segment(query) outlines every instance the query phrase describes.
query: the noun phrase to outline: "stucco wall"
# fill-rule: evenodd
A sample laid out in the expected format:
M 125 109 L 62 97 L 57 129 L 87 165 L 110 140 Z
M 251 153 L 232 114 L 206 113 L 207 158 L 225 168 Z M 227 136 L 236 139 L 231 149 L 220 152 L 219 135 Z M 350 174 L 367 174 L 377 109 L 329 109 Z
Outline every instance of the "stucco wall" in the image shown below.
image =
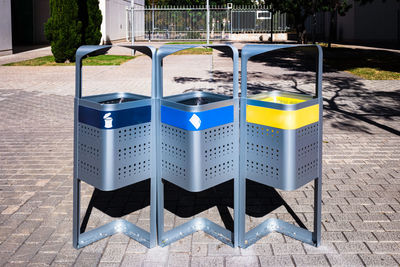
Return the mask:
M 0 0 L 0 55 L 4 55 L 11 54 L 12 52 L 12 38 L 11 17 L 11 0 Z
M 101 28 L 102 34 L 102 43 L 116 40 L 125 39 L 126 35 L 127 23 L 126 25 L 127 15 L 126 8 L 131 6 L 131 0 L 100 0 L 100 6 L 103 16 L 103 20 Z M 141 31 L 143 32 L 140 25 L 144 25 L 142 21 L 144 18 L 142 15 L 141 17 L 137 16 L 135 19 L 135 23 L 137 32 L 136 35 Z M 137 10 L 144 7 L 144 0 L 135 0 L 135 9 Z M 138 15 L 140 13 L 134 12 Z

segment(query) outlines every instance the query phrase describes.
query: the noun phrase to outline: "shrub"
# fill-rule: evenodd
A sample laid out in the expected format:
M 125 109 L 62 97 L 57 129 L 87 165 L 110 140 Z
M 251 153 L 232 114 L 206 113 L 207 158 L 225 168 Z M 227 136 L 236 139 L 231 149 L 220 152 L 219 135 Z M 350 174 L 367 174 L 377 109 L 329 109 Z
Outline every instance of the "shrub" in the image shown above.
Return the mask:
M 82 44 L 82 23 L 79 19 L 78 14 L 78 0 L 50 0 L 50 17 L 45 25 L 45 32 L 46 38 L 51 42 L 51 49 L 57 63 L 62 63 L 68 60 L 72 62 L 75 61 L 75 55 L 77 48 Z
M 102 16 L 101 11 L 99 7 L 99 0 L 80 0 L 79 5 L 79 16 L 83 26 L 82 35 L 82 44 L 91 45 L 99 45 L 102 35 L 100 30 L 102 21 Z

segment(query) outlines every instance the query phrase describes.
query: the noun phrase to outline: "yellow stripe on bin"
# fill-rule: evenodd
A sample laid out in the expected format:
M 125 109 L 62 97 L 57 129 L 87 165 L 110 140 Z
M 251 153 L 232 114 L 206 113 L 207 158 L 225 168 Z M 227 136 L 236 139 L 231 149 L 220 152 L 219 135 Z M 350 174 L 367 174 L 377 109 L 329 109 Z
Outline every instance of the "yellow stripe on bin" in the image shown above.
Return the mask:
M 247 122 L 282 129 L 284 130 L 297 129 L 310 124 L 317 122 L 319 119 L 319 104 L 311 106 L 302 109 L 290 111 L 280 110 L 269 108 L 261 107 L 257 106 L 247 105 L 247 111 L 246 118 Z

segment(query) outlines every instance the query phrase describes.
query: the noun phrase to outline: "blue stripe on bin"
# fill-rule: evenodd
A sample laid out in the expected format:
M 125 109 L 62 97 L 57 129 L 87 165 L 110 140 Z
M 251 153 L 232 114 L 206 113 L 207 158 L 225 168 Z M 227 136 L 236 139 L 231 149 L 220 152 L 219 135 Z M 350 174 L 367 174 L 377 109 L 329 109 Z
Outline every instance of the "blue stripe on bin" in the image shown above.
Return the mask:
M 151 120 L 151 106 L 145 106 L 127 109 L 114 111 L 101 111 L 83 106 L 79 106 L 79 122 L 87 124 L 97 128 L 104 129 L 114 129 L 150 122 Z M 109 122 L 107 126 L 112 126 L 110 127 L 106 127 L 106 123 L 104 117 L 106 113 L 111 113 L 109 118 L 113 119 L 111 123 Z
M 234 112 L 233 105 L 210 110 L 199 112 L 188 112 L 165 106 L 161 106 L 161 122 L 172 126 L 186 130 L 193 131 L 199 131 L 233 122 L 234 118 Z M 190 121 L 191 117 L 195 114 L 201 119 L 200 127 L 197 129 Z

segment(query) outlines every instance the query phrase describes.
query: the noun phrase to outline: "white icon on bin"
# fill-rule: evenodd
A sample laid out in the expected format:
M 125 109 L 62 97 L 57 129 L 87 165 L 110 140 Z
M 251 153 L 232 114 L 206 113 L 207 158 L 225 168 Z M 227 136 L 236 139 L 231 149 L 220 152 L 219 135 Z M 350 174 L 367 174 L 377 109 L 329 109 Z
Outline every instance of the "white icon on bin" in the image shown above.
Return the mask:
M 199 128 L 201 125 L 201 119 L 195 114 L 193 114 L 189 121 L 191 122 L 193 126 L 197 129 L 199 129 Z
M 104 127 L 107 128 L 111 128 L 113 127 L 112 123 L 113 119 L 111 116 L 110 118 L 111 114 L 112 113 L 106 113 L 103 117 L 105 125 L 104 123 Z

